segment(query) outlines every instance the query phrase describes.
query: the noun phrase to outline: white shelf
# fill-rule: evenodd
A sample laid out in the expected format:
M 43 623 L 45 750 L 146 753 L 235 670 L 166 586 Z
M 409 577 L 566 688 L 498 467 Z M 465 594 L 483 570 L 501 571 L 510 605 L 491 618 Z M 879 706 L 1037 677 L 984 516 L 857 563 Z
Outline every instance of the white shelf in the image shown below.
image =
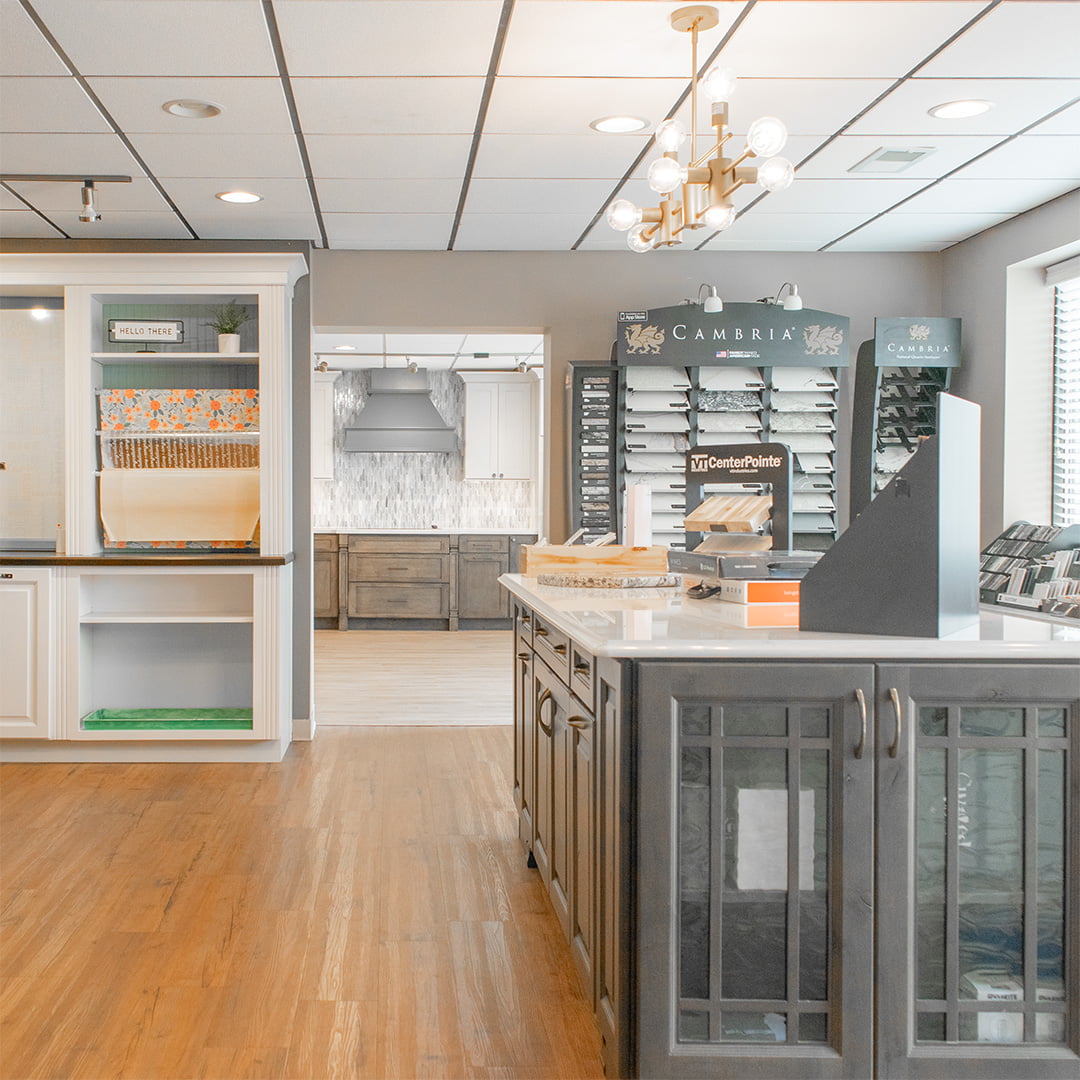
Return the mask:
M 146 624 L 150 625 L 169 624 L 253 623 L 254 619 L 252 614 L 201 614 L 182 615 L 143 614 L 123 612 L 106 612 L 98 611 L 80 615 L 80 624 Z
M 232 354 L 201 352 L 171 352 L 167 353 L 151 352 L 146 353 L 134 352 L 93 352 L 90 358 L 101 363 L 123 363 L 127 362 L 150 363 L 169 363 L 175 361 L 198 361 L 253 364 L 258 362 L 259 353 L 236 353 Z

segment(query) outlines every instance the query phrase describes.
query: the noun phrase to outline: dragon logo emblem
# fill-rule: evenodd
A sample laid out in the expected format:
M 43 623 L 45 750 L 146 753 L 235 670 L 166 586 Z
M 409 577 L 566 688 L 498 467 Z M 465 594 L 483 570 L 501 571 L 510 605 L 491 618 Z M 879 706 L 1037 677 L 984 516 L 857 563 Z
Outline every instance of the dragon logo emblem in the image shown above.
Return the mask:
M 823 327 L 816 324 L 803 328 L 803 335 L 806 355 L 838 355 L 844 339 L 842 331 L 834 326 Z
M 665 332 L 652 325 L 633 324 L 625 330 L 625 334 L 629 353 L 646 353 L 659 354 L 661 346 L 665 340 Z
M 911 340 L 916 341 L 927 341 L 930 336 L 930 327 L 924 324 L 914 324 L 909 327 L 909 335 Z

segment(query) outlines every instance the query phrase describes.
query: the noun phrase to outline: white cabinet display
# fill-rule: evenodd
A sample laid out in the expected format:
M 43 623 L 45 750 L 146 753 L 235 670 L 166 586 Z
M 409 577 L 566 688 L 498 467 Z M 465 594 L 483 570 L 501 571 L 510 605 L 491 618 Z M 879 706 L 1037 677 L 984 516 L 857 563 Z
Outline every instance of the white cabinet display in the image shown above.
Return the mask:
M 79 745 L 95 739 L 138 755 L 138 744 L 199 742 L 212 760 L 255 754 L 278 758 L 291 738 L 292 461 L 290 308 L 293 282 L 306 270 L 302 257 L 291 253 L 11 256 L 1 281 L 65 286 L 65 551 L 20 555 L 55 595 L 55 622 L 30 662 L 39 678 L 54 655 L 55 720 L 21 730 L 8 724 L 3 735 L 67 742 L 56 751 L 77 756 Z M 237 353 L 222 353 L 210 322 L 223 307 L 239 307 L 247 316 Z M 168 338 L 138 339 L 168 324 Z M 49 759 L 49 746 L 24 751 Z
M 52 733 L 55 710 L 53 683 L 54 664 L 51 611 L 52 599 L 52 573 L 49 569 L 1 566 L 0 571 L 0 738 L 49 738 Z
M 466 479 L 532 479 L 536 473 L 537 445 L 536 422 L 536 378 L 530 374 L 513 373 L 461 372 L 465 390 L 464 472 Z
M 311 397 L 311 465 L 312 479 L 334 479 L 334 421 L 335 383 L 341 373 L 337 371 L 315 371 L 312 376 Z

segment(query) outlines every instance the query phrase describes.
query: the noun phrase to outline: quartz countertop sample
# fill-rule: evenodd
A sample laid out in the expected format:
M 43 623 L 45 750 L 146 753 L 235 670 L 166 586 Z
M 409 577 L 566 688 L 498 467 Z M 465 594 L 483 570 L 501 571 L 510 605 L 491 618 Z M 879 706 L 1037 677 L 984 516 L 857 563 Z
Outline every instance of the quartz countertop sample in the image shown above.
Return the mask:
M 464 527 L 442 528 L 417 528 L 413 529 L 397 528 L 342 528 L 317 526 L 312 528 L 315 534 L 372 535 L 535 535 L 535 530 L 527 528 L 472 528 Z
M 1075 663 L 1080 682 L 1080 628 L 1023 615 L 981 609 L 978 622 L 967 630 L 942 638 L 928 638 L 811 632 L 790 628 L 757 629 L 738 625 L 744 618 L 743 605 L 715 599 L 691 600 L 682 587 L 611 590 L 538 585 L 537 579 L 508 573 L 498 579 L 510 593 L 596 656 L 637 659 L 813 659 L 883 661 L 910 660 L 984 659 L 989 661 L 1051 659 Z

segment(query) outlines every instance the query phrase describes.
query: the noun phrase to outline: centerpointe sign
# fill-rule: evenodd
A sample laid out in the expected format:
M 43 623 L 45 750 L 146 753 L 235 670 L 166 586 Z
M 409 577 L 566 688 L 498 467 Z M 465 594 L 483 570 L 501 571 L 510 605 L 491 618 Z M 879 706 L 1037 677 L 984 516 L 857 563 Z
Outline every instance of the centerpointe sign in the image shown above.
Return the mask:
M 756 303 L 730 303 L 720 312 L 712 313 L 693 303 L 639 312 L 619 312 L 616 360 L 618 365 L 755 366 L 848 366 L 849 318 L 811 309 L 788 311 L 779 305 Z

